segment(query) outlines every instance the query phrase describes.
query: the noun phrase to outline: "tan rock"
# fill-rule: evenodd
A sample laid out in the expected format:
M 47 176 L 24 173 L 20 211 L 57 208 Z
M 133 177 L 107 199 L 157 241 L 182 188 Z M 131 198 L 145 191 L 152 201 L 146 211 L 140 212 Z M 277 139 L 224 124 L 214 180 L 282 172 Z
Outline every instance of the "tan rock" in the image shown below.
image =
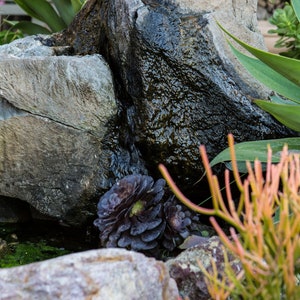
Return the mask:
M 45 46 L 41 46 L 39 41 L 30 40 L 23 39 L 23 49 L 21 41 L 0 48 L 0 174 L 0 196 L 4 196 L 8 199 L 17 198 L 28 203 L 43 215 L 56 218 L 73 225 L 79 225 L 85 222 L 94 212 L 90 201 L 99 189 L 99 182 L 103 182 L 108 176 L 111 152 L 103 150 L 103 138 L 113 130 L 108 123 L 117 115 L 117 106 L 115 98 L 112 78 L 109 67 L 100 55 L 93 55 L 81 57 L 57 56 L 50 56 L 50 50 L 45 52 Z M 22 48 L 26 54 L 26 47 L 30 47 L 26 56 L 22 55 Z M 36 54 L 41 51 L 41 55 Z
M 166 300 L 177 300 L 179 296 L 175 281 L 169 277 L 168 271 L 163 262 L 157 261 L 152 258 L 148 258 L 141 254 L 125 250 L 117 249 L 100 249 L 65 256 L 41 262 L 14 268 L 4 269 L 0 269 L 0 281 L 1 299 L 44 300 L 53 300 L 57 299 L 70 300 L 79 300 L 83 299 L 98 300 Z

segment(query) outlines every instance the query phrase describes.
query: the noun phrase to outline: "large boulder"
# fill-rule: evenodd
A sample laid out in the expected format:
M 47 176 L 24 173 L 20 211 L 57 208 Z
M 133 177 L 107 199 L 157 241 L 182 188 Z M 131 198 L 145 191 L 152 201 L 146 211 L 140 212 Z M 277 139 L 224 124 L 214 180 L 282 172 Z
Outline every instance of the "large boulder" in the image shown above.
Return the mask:
M 103 250 L 94 250 L 65 256 L 33 264 L 12 268 L 4 269 L 0 269 L 0 279 L 1 299 L 33 299 L 54 300 L 52 299 L 75 300 L 91 299 L 132 300 L 136 299 L 151 300 L 177 300 L 179 296 L 176 284 L 174 280 L 170 278 L 168 271 L 163 262 L 157 261 L 152 258 L 148 258 L 141 254 L 119 249 L 105 249 Z
M 24 200 L 41 213 L 77 225 L 82 223 L 90 216 L 95 216 L 96 198 L 118 178 L 134 173 L 149 174 L 159 177 L 157 163 L 165 163 L 182 187 L 191 187 L 203 173 L 198 151 L 199 144 L 205 144 L 210 159 L 227 147 L 227 133 L 232 132 L 237 142 L 242 141 L 282 137 L 294 134 L 252 103 L 250 96 L 266 96 L 269 92 L 248 76 L 234 58 L 216 21 L 220 21 L 222 25 L 245 41 L 257 47 L 264 47 L 262 37 L 256 28 L 256 1 L 242 0 L 233 1 L 153 0 L 117 0 L 107 1 L 89 0 L 67 30 L 50 37 L 30 37 L 0 48 L 0 141 L 1 173 L 0 192 L 6 202 L 13 198 Z
M 281 137 L 293 134 L 251 102 L 251 97 L 266 97 L 269 92 L 249 76 L 232 55 L 225 38 L 216 21 L 243 40 L 257 47 L 264 48 L 263 39 L 257 28 L 256 10 L 257 0 L 219 1 L 167 0 L 122 0 L 102 1 L 90 0 L 67 30 L 56 36 L 58 45 L 71 45 L 76 54 L 101 53 L 111 66 L 117 86 L 117 95 L 123 105 L 124 118 L 129 124 L 131 142 L 141 153 L 150 171 L 156 173 L 158 163 L 165 163 L 175 178 L 184 186 L 190 186 L 197 181 L 204 171 L 199 160 L 198 144 L 205 144 L 211 159 L 227 146 L 227 133 L 233 133 L 237 142 Z
M 110 69 L 101 56 L 97 54 L 83 57 L 69 56 L 53 56 L 53 48 L 43 45 L 42 38 L 35 38 L 31 37 L 0 48 L 0 161 L 0 191 L 6 202 L 13 198 L 17 198 L 25 201 L 42 214 L 77 225 L 82 223 L 95 212 L 95 204 L 91 203 L 91 198 L 95 197 L 100 186 L 107 187 L 106 178 L 108 178 L 111 152 L 103 148 L 105 137 L 112 127 L 111 120 L 115 118 L 117 113 L 117 107 Z

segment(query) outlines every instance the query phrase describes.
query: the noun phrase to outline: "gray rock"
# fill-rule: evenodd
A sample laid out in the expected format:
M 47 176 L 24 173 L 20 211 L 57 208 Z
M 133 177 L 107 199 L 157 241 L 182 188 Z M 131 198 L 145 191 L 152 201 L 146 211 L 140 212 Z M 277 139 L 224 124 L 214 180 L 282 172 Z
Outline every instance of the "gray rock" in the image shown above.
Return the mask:
M 41 57 L 48 56 L 52 56 L 56 54 L 55 48 L 49 47 L 52 43 L 49 36 L 40 35 L 38 36 L 28 36 L 22 39 L 18 39 L 8 44 L 2 45 L 0 48 L 0 56 L 2 55 L 7 56 L 5 55 L 10 55 L 18 57 L 41 56 Z
M 168 271 L 163 262 L 157 261 L 152 258 L 148 258 L 141 254 L 119 249 L 107 249 L 103 250 L 94 250 L 65 256 L 41 262 L 14 268 L 4 269 L 0 269 L 0 279 L 1 299 L 16 299 L 45 300 L 49 299 L 79 300 L 83 299 L 138 300 L 177 300 L 179 296 L 175 281 L 169 277 Z
M 166 262 L 171 277 L 174 278 L 177 283 L 178 288 L 182 296 L 192 300 L 207 300 L 211 299 L 206 286 L 205 277 L 200 267 L 198 262 L 201 262 L 205 269 L 211 272 L 212 268 L 211 261 L 214 261 L 221 275 L 224 269 L 224 262 L 223 245 L 218 236 L 214 236 L 210 238 L 203 238 L 201 243 L 184 251 L 174 259 L 171 259 Z M 234 271 L 235 270 L 240 270 L 240 265 L 239 261 L 233 258 L 232 255 L 228 255 L 229 261 Z
M 52 56 L 44 48 L 37 39 L 35 46 L 32 40 L 25 39 L 18 42 L 16 47 L 10 45 L 0 49 L 0 168 L 1 179 L 0 184 L 0 195 L 23 200 L 27 202 L 41 213 L 75 225 L 82 224 L 90 216 L 95 214 L 95 204 L 91 200 L 97 193 L 98 188 L 105 186 L 109 173 L 111 151 L 103 149 L 105 135 L 112 130 L 110 123 L 116 116 L 117 108 L 110 69 L 100 55 L 94 55 L 82 57 Z M 18 49 L 28 51 L 29 55 L 22 55 Z M 3 55 L 8 48 L 10 55 Z M 41 46 L 43 51 L 38 50 Z
M 19 223 L 28 221 L 31 219 L 31 215 L 30 208 L 29 204 L 23 201 L 18 200 L 20 199 L 16 199 L 5 197 L 0 197 L 0 223 L 4 224 L 5 223 Z
M 0 96 L 5 99 L 6 108 L 3 112 L 13 109 L 8 107 L 8 103 L 15 109 L 30 113 L 32 115 L 47 118 L 65 126 L 90 133 L 102 139 L 106 131 L 105 125 L 109 119 L 116 113 L 116 104 L 114 94 L 112 79 L 109 68 L 100 55 L 92 55 L 94 56 L 74 57 L 61 56 L 53 57 L 35 57 L 17 58 L 9 56 L 2 57 L 0 61 L 1 72 L 0 77 Z

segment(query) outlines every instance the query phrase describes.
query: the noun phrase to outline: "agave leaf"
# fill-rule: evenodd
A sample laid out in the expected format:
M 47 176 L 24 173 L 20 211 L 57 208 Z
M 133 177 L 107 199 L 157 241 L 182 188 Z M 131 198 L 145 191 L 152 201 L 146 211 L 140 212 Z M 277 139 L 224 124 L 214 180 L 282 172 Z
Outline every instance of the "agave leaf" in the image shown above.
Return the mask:
M 269 67 L 269 66 L 257 59 L 248 56 L 244 54 L 239 51 L 230 43 L 229 43 L 232 50 L 235 55 L 241 63 L 248 71 L 250 74 L 262 83 L 274 91 L 285 97 L 289 98 L 291 100 L 300 104 L 300 87 Z
M 64 22 L 62 18 L 58 15 L 52 6 L 45 0 L 15 0 L 16 3 L 22 8 L 31 16 L 47 24 L 52 31 L 55 32 L 59 31 L 63 29 L 67 26 Z M 26 8 L 27 10 L 24 9 Z
M 22 31 L 24 33 L 29 35 L 42 34 L 50 34 L 51 32 L 46 28 L 40 25 L 33 23 L 29 21 L 19 21 L 21 22 L 16 22 L 12 27 L 11 29 L 18 29 Z
M 280 139 L 264 140 L 244 142 L 239 143 L 234 146 L 237 161 L 241 163 L 248 161 L 253 162 L 256 158 L 262 162 L 267 162 L 267 148 L 270 144 L 273 153 L 272 158 L 272 162 L 276 163 L 280 161 L 280 154 L 284 145 L 287 144 L 291 152 L 300 152 L 300 138 L 296 137 L 297 138 L 286 138 Z M 218 154 L 210 163 L 212 167 L 219 163 L 223 163 L 231 160 L 229 147 Z M 239 168 L 240 172 L 242 166 L 240 163 Z
M 69 25 L 73 19 L 75 15 L 75 10 L 74 12 L 73 6 L 70 0 L 52 0 L 55 6 L 63 20 L 66 25 Z
M 36 13 L 34 9 L 33 10 L 29 4 L 28 6 L 28 1 L 20 0 L 14 0 L 15 3 L 19 6 L 30 16 L 34 18 L 39 19 L 39 15 Z
M 270 67 L 291 81 L 300 86 L 300 60 L 295 59 L 274 54 L 255 48 L 247 44 L 240 40 L 229 32 L 223 27 L 218 23 L 219 27 L 228 35 L 245 49 Z
M 85 1 L 81 0 L 71 0 L 72 5 L 75 13 L 79 12 L 83 5 L 84 5 Z
M 275 95 L 270 96 L 271 102 L 281 104 L 297 105 L 299 105 L 295 102 L 293 102 L 289 100 L 281 98 L 279 95 L 275 94 Z
M 265 111 L 271 114 L 272 115 L 279 121 L 284 125 L 292 129 L 293 130 L 300 132 L 300 107 L 299 105 L 295 105 L 283 104 L 274 103 L 264 100 L 254 100 L 255 104 L 256 104 Z
M 299 22 L 300 22 L 300 1 L 298 0 L 291 0 L 291 3 L 293 7 L 295 13 L 297 17 Z

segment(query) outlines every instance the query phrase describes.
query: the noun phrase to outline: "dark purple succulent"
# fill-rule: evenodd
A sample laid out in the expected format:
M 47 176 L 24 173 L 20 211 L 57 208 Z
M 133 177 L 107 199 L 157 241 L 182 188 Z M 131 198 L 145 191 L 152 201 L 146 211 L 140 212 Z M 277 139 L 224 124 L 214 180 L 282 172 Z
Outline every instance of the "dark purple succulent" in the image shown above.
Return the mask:
M 102 247 L 116 247 L 125 248 L 150 254 L 156 256 L 160 255 L 165 250 L 172 251 L 176 248 L 192 233 L 194 234 L 194 228 L 199 222 L 199 216 L 192 212 L 187 208 L 178 203 L 174 196 L 164 198 L 165 180 L 160 179 L 155 182 L 152 177 L 138 174 L 127 176 L 115 183 L 110 190 L 103 195 L 100 199 L 97 207 L 98 211 L 98 218 L 94 221 L 94 225 L 98 227 L 100 232 L 100 242 Z
M 199 216 L 178 203 L 178 202 L 173 195 L 165 202 L 164 207 L 164 213 L 166 221 L 166 228 L 164 234 L 163 240 L 162 241 L 163 247 L 171 251 L 177 247 L 194 231 L 195 227 L 199 222 Z
M 152 177 L 143 175 L 130 175 L 125 177 L 113 185 L 111 189 L 101 197 L 97 207 L 98 209 L 98 218 L 93 223 L 99 228 L 101 245 L 105 247 L 120 247 L 140 251 L 153 249 L 158 246 L 158 241 L 165 229 L 165 222 L 163 218 L 163 207 L 161 202 L 164 192 L 165 181 L 161 178 L 155 182 Z

